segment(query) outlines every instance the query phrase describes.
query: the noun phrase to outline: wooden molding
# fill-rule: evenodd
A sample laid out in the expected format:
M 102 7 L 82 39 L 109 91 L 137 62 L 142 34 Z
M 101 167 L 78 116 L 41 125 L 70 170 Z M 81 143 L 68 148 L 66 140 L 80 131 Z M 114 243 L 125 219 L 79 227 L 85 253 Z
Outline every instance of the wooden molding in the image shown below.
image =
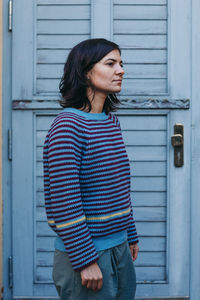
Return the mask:
M 169 98 L 159 99 L 154 98 L 142 99 L 134 99 L 128 98 L 130 99 L 123 99 L 121 100 L 121 104 L 119 108 L 142 109 L 189 109 L 190 107 L 190 100 L 188 99 L 173 99 Z M 13 100 L 12 105 L 13 110 L 19 110 L 40 109 L 61 109 L 61 107 L 58 100 Z

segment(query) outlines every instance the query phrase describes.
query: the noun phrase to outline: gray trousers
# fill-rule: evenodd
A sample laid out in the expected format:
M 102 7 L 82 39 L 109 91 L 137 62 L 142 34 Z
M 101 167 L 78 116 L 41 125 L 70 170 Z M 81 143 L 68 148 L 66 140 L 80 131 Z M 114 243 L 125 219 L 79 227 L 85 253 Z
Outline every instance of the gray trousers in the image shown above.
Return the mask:
M 67 253 L 55 250 L 54 256 L 53 277 L 54 283 L 61 300 L 134 300 L 136 285 L 136 280 L 135 271 L 129 248 L 128 243 L 126 242 L 118 246 L 98 252 L 99 256 L 98 264 L 103 274 L 103 286 L 101 290 L 95 292 L 82 285 L 81 282 L 80 272 L 74 271 L 69 261 Z

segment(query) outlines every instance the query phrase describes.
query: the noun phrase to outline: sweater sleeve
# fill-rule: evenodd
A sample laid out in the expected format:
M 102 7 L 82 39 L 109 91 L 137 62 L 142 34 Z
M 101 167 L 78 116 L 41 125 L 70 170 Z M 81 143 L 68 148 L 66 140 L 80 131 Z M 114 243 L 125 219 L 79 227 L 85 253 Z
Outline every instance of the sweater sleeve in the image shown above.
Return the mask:
M 131 214 L 132 218 L 131 223 L 127 231 L 128 239 L 128 243 L 131 244 L 137 243 L 139 242 L 136 229 L 135 222 L 133 216 L 133 211 L 131 206 Z
M 82 205 L 79 177 L 79 173 L 81 161 L 81 154 L 84 142 L 84 139 L 82 134 L 75 124 L 66 121 L 59 123 L 50 130 L 48 140 L 45 145 L 44 150 L 44 173 L 45 179 L 44 184 L 46 193 L 45 194 L 45 205 L 49 224 L 60 237 L 63 241 L 71 263 L 74 270 L 80 270 L 97 261 L 98 260 L 98 256 L 90 235 Z

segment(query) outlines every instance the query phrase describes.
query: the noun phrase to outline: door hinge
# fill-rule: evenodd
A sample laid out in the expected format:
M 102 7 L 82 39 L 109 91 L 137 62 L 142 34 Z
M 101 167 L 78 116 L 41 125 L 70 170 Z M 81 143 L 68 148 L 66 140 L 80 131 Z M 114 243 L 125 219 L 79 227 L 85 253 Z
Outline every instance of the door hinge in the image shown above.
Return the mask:
M 13 286 L 13 260 L 11 255 L 8 259 L 8 269 L 9 279 L 8 277 L 9 281 L 9 288 L 12 288 Z
M 11 33 L 12 29 L 12 22 L 13 8 L 13 0 L 9 0 L 8 5 L 8 29 Z
M 8 131 L 8 158 L 11 162 L 12 158 L 12 131 L 11 127 Z

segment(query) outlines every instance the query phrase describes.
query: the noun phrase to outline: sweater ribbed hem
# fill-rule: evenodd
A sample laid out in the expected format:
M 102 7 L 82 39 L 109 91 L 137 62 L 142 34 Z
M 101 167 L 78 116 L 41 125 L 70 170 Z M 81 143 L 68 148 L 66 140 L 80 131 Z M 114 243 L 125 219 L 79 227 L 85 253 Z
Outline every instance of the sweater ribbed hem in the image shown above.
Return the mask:
M 96 251 L 100 251 L 112 248 L 121 244 L 127 240 L 127 231 L 125 230 L 126 231 L 122 231 L 108 235 L 102 237 L 94 238 L 92 236 L 92 240 Z M 65 248 L 64 244 L 62 240 L 59 236 L 57 236 L 54 243 L 55 249 L 56 249 L 63 252 L 67 252 Z

